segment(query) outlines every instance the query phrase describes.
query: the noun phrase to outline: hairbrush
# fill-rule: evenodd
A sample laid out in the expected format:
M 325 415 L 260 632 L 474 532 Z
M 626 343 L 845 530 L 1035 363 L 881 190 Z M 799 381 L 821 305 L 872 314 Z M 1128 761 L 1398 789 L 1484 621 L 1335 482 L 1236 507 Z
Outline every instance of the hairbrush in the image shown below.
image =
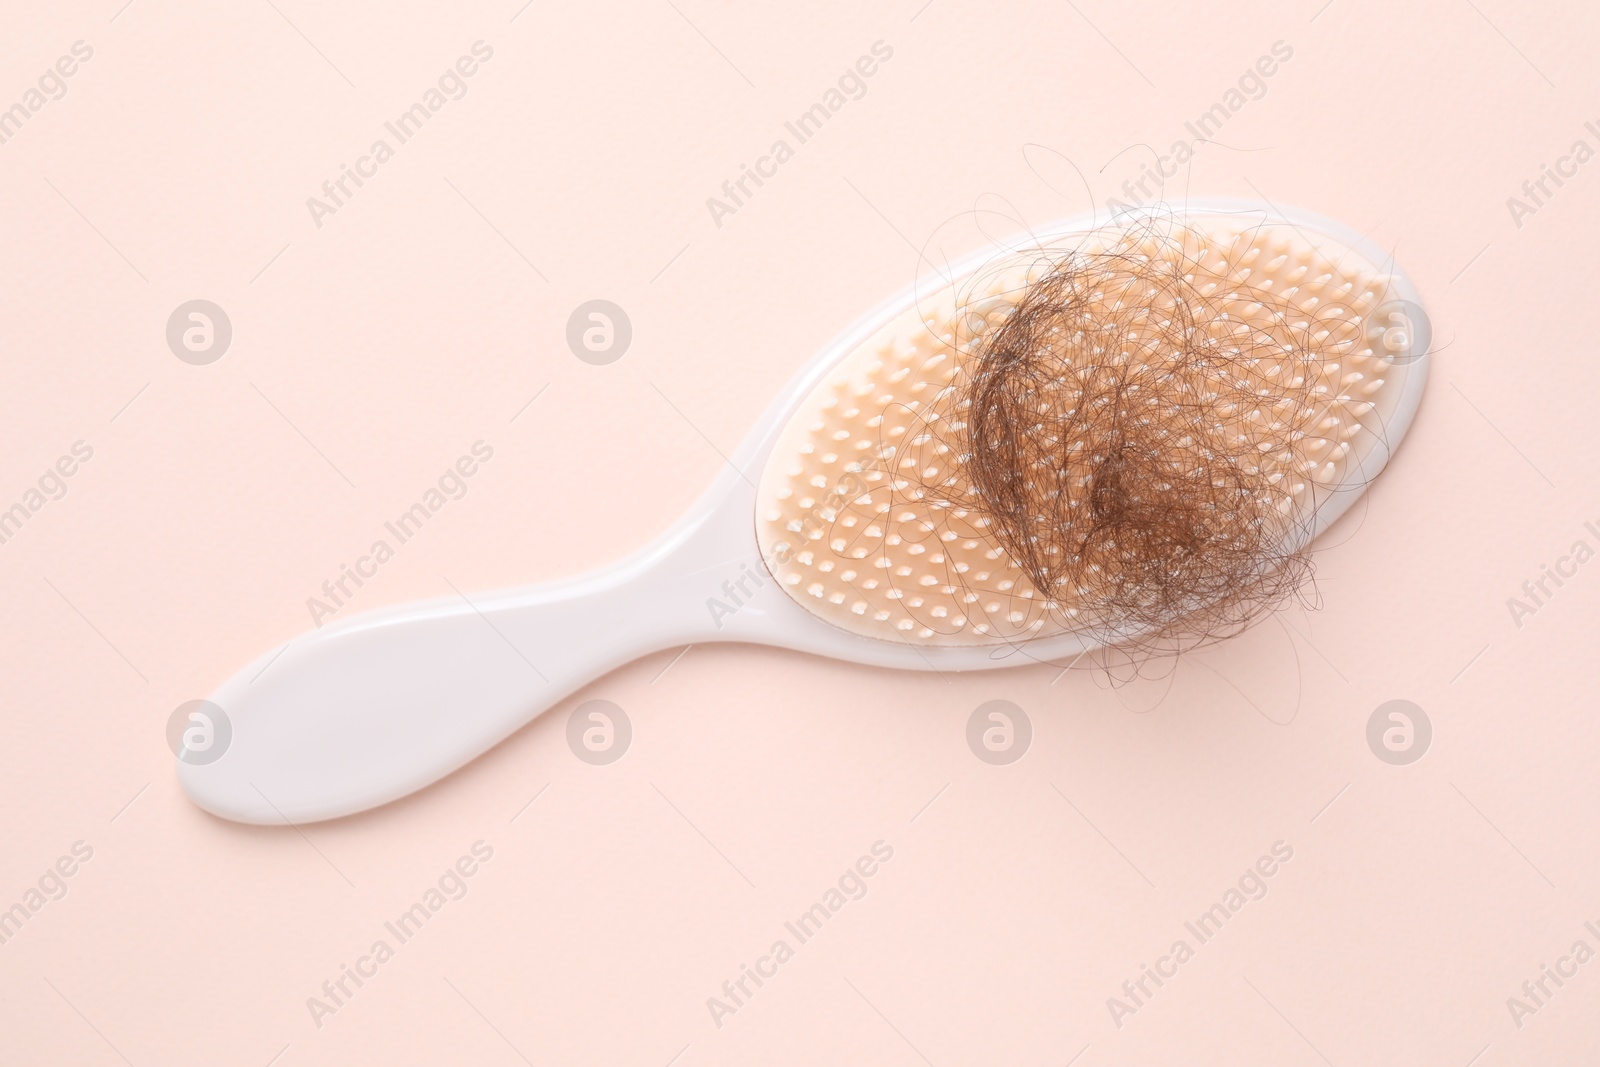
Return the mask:
M 877 667 L 952 672 L 1071 662 L 1098 649 L 1177 649 L 1237 632 L 1305 583 L 1310 542 L 1345 512 L 1384 467 L 1410 425 L 1426 381 L 1430 329 L 1413 284 L 1366 239 L 1330 219 L 1214 200 L 1102 220 L 1073 219 L 976 253 L 882 305 L 821 351 L 771 405 L 704 496 L 674 528 L 627 559 L 578 578 L 371 611 L 311 632 L 242 669 L 209 698 L 228 715 L 232 737 L 220 759 L 178 763 L 183 788 L 206 811 L 248 823 L 310 822 L 358 812 L 402 797 L 447 775 L 606 672 L 647 654 L 706 641 L 766 644 Z

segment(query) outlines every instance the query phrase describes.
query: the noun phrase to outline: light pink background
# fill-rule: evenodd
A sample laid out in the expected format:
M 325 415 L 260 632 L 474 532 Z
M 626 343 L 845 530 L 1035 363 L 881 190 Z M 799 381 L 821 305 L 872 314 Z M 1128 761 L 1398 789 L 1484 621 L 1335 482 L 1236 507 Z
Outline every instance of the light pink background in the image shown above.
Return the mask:
M 94 855 L 0 952 L 0 1059 L 7 1063 L 159 1064 L 532 1063 L 734 1064 L 1573 1063 L 1600 1034 L 1600 963 L 1589 963 L 1518 1029 L 1505 1001 L 1600 921 L 1595 635 L 1600 563 L 1589 563 L 1518 629 L 1505 602 L 1600 520 L 1594 437 L 1594 286 L 1600 163 L 1589 163 L 1519 228 L 1505 202 L 1600 119 L 1596 15 L 1584 6 L 1457 0 L 1168 5 L 810 4 L 787 11 L 683 0 L 596 7 L 512 0 L 435 9 L 257 0 L 225 5 L 110 0 L 92 5 L 9 4 L 0 38 L 0 108 L 14 103 L 79 39 L 94 55 L 0 151 L 0 508 L 13 504 L 78 439 L 95 455 L 0 551 L 5 742 L 0 751 L 0 909 L 82 839 Z M 688 507 L 773 395 L 822 343 L 914 276 L 922 246 L 955 256 L 1015 228 L 1087 209 L 1069 159 L 1103 199 L 1138 168 L 1141 141 L 1165 149 L 1280 39 L 1294 54 L 1167 191 L 1261 198 L 1334 216 L 1392 247 L 1426 294 L 1441 349 L 1420 415 L 1394 466 L 1316 556 L 1323 611 L 1291 614 L 1181 664 L 1171 680 L 1112 689 L 1095 674 L 1038 668 L 953 678 L 877 671 L 744 646 L 667 652 L 606 677 L 446 782 L 386 809 L 302 831 L 235 826 L 199 812 L 178 789 L 162 730 L 172 710 L 310 625 L 305 601 L 480 437 L 496 454 L 470 486 L 362 590 L 352 609 L 568 575 L 638 547 Z M 881 38 L 895 56 L 744 208 L 715 227 L 704 203 Z M 494 58 L 320 230 L 304 203 L 481 38 Z M 716 1027 L 706 1004 L 879 839 L 895 856 L 743 1009 Z M 306 1004 L 479 839 L 495 850 L 469 886 L 319 1028 Z M 1136 1014 L 1114 1025 L 1106 1003 L 1280 839 L 1295 858 Z M 611 767 L 583 765 L 564 744 L 567 712 L 594 696 L 617 701 L 634 720 L 634 747 Z M 636 335 L 624 359 L 599 368 L 573 358 L 562 336 L 572 308 L 599 296 L 626 308 Z M 1368 715 L 1395 697 L 1417 701 L 1434 722 L 1433 749 L 1407 768 L 1380 763 L 1364 741 Z M 1034 747 L 1009 768 L 980 763 L 963 739 L 970 711 L 998 697 L 1028 710 Z M 190 367 L 166 349 L 167 315 L 196 296 L 226 308 L 235 338 L 219 363 Z

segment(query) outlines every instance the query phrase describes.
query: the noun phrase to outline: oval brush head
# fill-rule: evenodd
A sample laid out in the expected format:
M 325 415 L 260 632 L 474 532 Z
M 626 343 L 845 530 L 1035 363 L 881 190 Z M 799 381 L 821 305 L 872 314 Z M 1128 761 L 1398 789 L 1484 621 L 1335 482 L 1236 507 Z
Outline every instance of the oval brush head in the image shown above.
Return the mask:
M 1233 631 L 1301 586 L 1310 569 L 1304 553 L 1323 509 L 1340 494 L 1359 492 L 1388 455 L 1384 427 L 1400 401 L 1414 348 L 1384 269 L 1335 241 L 1250 217 L 1206 215 L 1181 219 L 1148 217 L 1002 257 L 924 297 L 847 355 L 804 399 L 775 443 L 758 487 L 756 525 L 763 558 L 785 592 L 817 617 L 857 635 L 933 645 L 1005 644 L 1077 631 L 1106 642 L 1206 639 Z

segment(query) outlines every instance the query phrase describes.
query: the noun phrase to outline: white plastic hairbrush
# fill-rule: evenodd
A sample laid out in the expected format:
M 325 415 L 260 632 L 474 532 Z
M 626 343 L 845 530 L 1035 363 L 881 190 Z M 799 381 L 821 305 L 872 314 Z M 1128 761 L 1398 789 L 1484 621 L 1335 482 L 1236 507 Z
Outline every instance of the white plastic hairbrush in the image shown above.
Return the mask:
M 1052 610 L 978 520 L 957 532 L 904 500 L 897 470 L 931 402 L 960 377 L 964 355 L 1007 314 L 1037 268 L 1038 250 L 1091 245 L 1130 226 L 1084 218 L 1029 235 L 1011 249 L 988 249 L 953 267 L 946 281 L 897 296 L 821 352 L 766 412 L 709 491 L 680 523 L 653 544 L 611 567 L 570 580 L 373 611 L 304 635 L 244 668 L 210 697 L 229 717 L 232 736 L 222 757 L 206 763 L 178 759 L 179 779 L 196 804 L 220 816 L 249 823 L 311 822 L 351 814 L 400 798 L 447 775 L 602 674 L 642 656 L 685 644 L 730 641 L 767 644 L 875 666 L 954 672 L 1066 661 L 1128 635 L 1074 626 L 1068 615 Z M 1416 289 L 1380 250 L 1340 224 L 1299 212 L 1286 216 L 1251 203 L 1190 203 L 1158 224 L 1178 231 L 1197 261 L 1196 284 L 1216 306 L 1233 308 L 1216 329 L 1249 320 L 1252 293 L 1268 293 L 1304 312 L 1314 352 L 1284 355 L 1285 373 L 1319 375 L 1317 439 L 1298 454 L 1312 457 L 1283 484 L 1305 510 L 1299 528 L 1308 540 L 1337 519 L 1385 465 L 1419 406 L 1427 372 L 1428 328 Z M 959 477 L 960 456 L 945 459 Z

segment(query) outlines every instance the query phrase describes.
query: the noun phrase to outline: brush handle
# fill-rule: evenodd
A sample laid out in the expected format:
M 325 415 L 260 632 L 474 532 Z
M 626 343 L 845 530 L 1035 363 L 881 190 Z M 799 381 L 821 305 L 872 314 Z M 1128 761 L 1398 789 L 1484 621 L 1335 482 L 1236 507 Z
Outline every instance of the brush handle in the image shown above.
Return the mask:
M 760 568 L 747 485 L 709 493 L 696 512 L 646 549 L 612 567 L 567 581 L 487 594 L 465 594 L 368 613 L 303 635 L 240 671 L 209 699 L 224 712 L 231 737 L 203 753 L 179 752 L 179 778 L 194 802 L 214 814 L 246 823 L 302 823 L 347 815 L 395 800 L 450 773 L 579 689 L 617 667 L 652 652 L 700 641 L 759 640 L 769 626 L 768 610 L 798 611 L 769 577 L 761 590 L 761 607 L 749 600 L 735 621 L 708 607 L 726 584 Z
M 577 585 L 538 587 L 513 593 L 461 596 L 362 617 L 301 636 L 276 655 L 263 657 L 227 682 L 209 699 L 225 713 L 231 734 L 216 761 L 199 765 L 180 753 L 179 776 L 194 801 L 215 814 L 247 823 L 300 823 L 332 818 L 383 804 L 429 784 L 467 762 L 570 694 L 633 658 L 700 638 L 702 629 L 678 598 L 659 595 L 649 577 L 603 572 Z

